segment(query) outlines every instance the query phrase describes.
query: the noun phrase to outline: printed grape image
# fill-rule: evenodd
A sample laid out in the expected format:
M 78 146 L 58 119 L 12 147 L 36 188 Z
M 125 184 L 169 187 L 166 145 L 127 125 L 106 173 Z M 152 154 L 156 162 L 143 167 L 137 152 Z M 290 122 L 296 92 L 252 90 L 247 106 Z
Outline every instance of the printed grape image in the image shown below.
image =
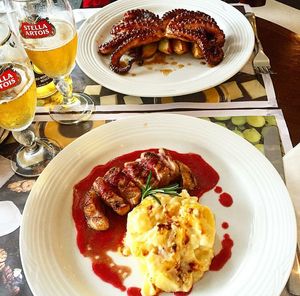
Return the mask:
M 206 117 L 202 119 L 208 120 L 221 126 L 225 127 L 246 140 L 255 146 L 260 152 L 264 154 L 264 136 L 265 128 L 270 125 L 277 126 L 276 117 L 274 116 L 216 116 L 212 117 Z

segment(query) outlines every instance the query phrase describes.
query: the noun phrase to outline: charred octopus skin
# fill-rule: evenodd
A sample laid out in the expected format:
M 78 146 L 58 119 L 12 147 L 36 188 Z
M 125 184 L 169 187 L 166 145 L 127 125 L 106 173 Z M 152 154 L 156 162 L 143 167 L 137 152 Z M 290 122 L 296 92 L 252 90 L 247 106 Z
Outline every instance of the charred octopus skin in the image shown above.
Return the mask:
M 185 41 L 196 43 L 201 50 L 206 61 L 209 65 L 214 66 L 218 64 L 222 61 L 224 54 L 222 48 L 225 42 L 225 37 L 224 33 L 210 16 L 202 12 L 196 11 L 188 11 L 186 10 L 182 11 L 175 10 L 163 16 L 163 21 L 166 17 L 168 21 L 165 32 L 165 36 L 168 38 L 172 38 L 179 39 Z M 169 16 L 170 13 L 173 17 L 171 19 Z
M 139 38 L 140 42 L 142 37 L 145 37 L 151 34 L 153 35 L 155 32 L 163 34 L 162 22 L 159 17 L 159 16 L 147 10 L 141 9 L 137 9 L 135 10 L 130 10 L 125 13 L 121 21 L 114 25 L 111 30 L 111 35 L 114 37 L 111 40 L 98 46 L 98 52 L 104 55 L 111 54 L 117 49 L 121 50 L 123 42 L 127 44 L 127 49 L 129 49 L 128 43 L 132 42 L 134 38 Z M 142 45 L 135 42 L 134 44 L 131 43 L 130 49 Z M 143 41 L 147 44 L 147 40 L 152 37 L 150 36 L 146 39 Z M 126 52 L 127 50 L 123 51 Z
M 125 215 L 141 201 L 141 197 L 142 189 L 146 186 L 147 180 L 151 172 L 150 186 L 154 189 L 164 187 L 176 182 L 180 183 L 183 189 L 191 190 L 196 187 L 196 181 L 190 169 L 182 163 L 173 159 L 165 149 L 159 149 L 158 153 L 148 151 L 141 153 L 140 157 L 134 161 L 128 162 L 121 167 L 112 167 L 105 173 L 103 177 L 100 176 L 96 178 L 90 190 L 86 193 L 85 197 L 83 210 L 88 226 L 95 230 L 105 230 L 109 228 L 109 222 L 105 214 L 105 205 L 109 207 L 119 215 Z
M 121 21 L 114 25 L 111 30 L 112 39 L 98 46 L 98 52 L 103 55 L 111 54 L 111 58 L 110 69 L 119 74 L 125 74 L 131 69 L 132 63 L 139 59 L 133 58 L 126 64 L 120 62 L 123 55 L 132 52 L 133 49 L 159 41 L 164 38 L 172 39 L 176 39 L 195 44 L 200 48 L 203 57 L 209 66 L 216 66 L 224 59 L 224 53 L 222 48 L 225 42 L 225 34 L 219 27 L 214 19 L 207 14 L 199 11 L 192 11 L 184 9 L 176 9 L 166 12 L 161 18 L 157 15 L 150 11 L 142 9 L 134 9 L 126 12 Z

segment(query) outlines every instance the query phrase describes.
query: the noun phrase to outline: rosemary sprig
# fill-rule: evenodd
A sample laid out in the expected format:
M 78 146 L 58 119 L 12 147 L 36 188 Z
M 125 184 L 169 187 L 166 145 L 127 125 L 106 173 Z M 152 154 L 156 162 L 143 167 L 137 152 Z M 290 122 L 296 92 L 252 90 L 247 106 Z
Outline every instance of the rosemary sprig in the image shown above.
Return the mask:
M 154 195 L 157 193 L 161 193 L 178 196 L 179 195 L 177 191 L 180 189 L 181 189 L 179 185 L 180 184 L 173 184 L 169 186 L 161 188 L 153 189 L 152 188 L 150 184 L 150 183 L 152 176 L 152 172 L 151 170 L 147 178 L 146 185 L 142 190 L 142 193 L 141 200 L 145 199 L 148 196 L 152 196 L 161 206 L 161 201 Z

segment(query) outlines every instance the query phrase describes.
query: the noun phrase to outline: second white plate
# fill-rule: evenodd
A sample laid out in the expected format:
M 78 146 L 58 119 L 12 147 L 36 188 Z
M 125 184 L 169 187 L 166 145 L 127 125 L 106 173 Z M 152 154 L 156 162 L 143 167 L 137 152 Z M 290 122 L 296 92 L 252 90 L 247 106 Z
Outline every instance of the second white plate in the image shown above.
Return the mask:
M 254 35 L 251 27 L 246 18 L 234 7 L 219 0 L 164 0 L 119 0 L 105 7 L 88 19 L 81 27 L 79 34 L 79 41 L 77 59 L 78 66 L 92 79 L 98 83 L 114 91 L 130 95 L 148 97 L 177 96 L 204 90 L 215 86 L 227 80 L 239 71 L 249 59 L 254 46 Z M 193 58 L 190 54 L 168 57 L 168 64 L 154 64 L 146 66 L 140 66 L 134 65 L 127 75 L 118 75 L 109 69 L 110 56 L 102 56 L 97 53 L 97 42 L 101 43 L 109 39 L 111 26 L 119 21 L 127 10 L 137 8 L 147 9 L 161 15 L 165 12 L 177 8 L 183 8 L 191 10 L 200 10 L 212 16 L 226 35 L 226 40 L 224 48 L 225 56 L 223 61 L 216 67 L 210 67 Z
M 20 246 L 22 262 L 27 280 L 35 296 L 97 296 L 119 296 L 121 291 L 104 282 L 93 273 L 91 261 L 81 255 L 76 243 L 76 229 L 72 218 L 73 186 L 87 175 L 96 165 L 105 163 L 113 158 L 132 151 L 157 147 L 163 147 L 183 153 L 193 152 L 202 156 L 220 175 L 219 186 L 232 195 L 234 202 L 229 208 L 220 205 L 217 194 L 212 190 L 201 197 L 201 202 L 211 208 L 216 217 L 217 237 L 221 238 L 228 231 L 234 242 L 231 258 L 219 272 L 208 272 L 194 287 L 190 296 L 213 296 L 217 295 L 228 296 L 278 296 L 286 283 L 294 258 L 296 243 L 296 227 L 294 210 L 286 188 L 276 170 L 258 150 L 246 141 L 228 130 L 210 122 L 186 116 L 170 114 L 149 114 L 136 117 L 132 117 L 107 124 L 93 130 L 76 140 L 59 153 L 43 172 L 33 187 L 24 209 L 20 234 Z M 113 255 L 117 263 L 131 267 L 132 274 L 125 282 L 126 287 L 140 286 L 142 279 L 136 267 L 134 258 Z M 229 228 L 225 230 L 221 227 L 223 221 L 229 222 Z

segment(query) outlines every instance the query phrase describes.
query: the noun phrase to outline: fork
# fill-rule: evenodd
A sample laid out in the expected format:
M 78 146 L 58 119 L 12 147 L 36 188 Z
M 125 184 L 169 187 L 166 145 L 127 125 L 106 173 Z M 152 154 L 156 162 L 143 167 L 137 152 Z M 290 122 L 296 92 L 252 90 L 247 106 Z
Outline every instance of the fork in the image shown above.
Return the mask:
M 254 70 L 256 74 L 275 74 L 271 69 L 270 61 L 266 54 L 264 53 L 262 45 L 258 37 L 257 31 L 255 14 L 251 12 L 247 12 L 245 15 L 252 27 L 254 32 L 256 43 L 255 47 L 256 51 L 256 54 L 252 62 Z

